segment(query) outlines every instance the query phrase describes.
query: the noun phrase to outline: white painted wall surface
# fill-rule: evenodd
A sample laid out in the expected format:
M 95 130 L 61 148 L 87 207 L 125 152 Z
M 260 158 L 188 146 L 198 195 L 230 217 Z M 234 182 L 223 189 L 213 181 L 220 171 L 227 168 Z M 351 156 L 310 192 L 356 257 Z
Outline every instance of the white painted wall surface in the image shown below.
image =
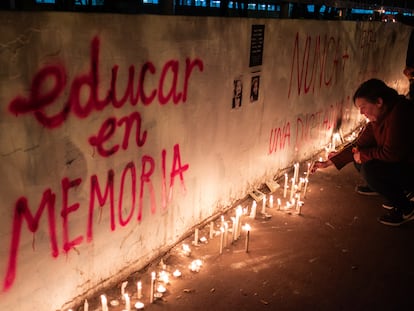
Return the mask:
M 350 133 L 361 120 L 350 99 L 357 85 L 368 78 L 379 77 L 403 93 L 408 86 L 402 74 L 410 28 L 397 24 L 296 20 L 228 19 L 196 17 L 53 13 L 16 13 L 0 12 L 0 174 L 1 178 L 0 241 L 0 275 L 3 289 L 0 295 L 0 310 L 57 310 L 85 294 L 122 278 L 143 266 L 197 224 L 243 197 L 250 191 L 297 161 L 305 161 L 328 143 L 339 119 L 343 133 Z M 141 94 L 157 93 L 148 105 L 143 104 L 142 95 L 134 106 L 129 98 L 122 107 L 114 107 L 112 99 L 107 106 L 99 106 L 109 94 L 113 69 L 117 67 L 116 98 L 121 98 L 128 83 L 128 69 L 134 71 L 132 87 L 135 95 L 139 87 L 140 73 L 144 72 Z M 251 26 L 266 25 L 262 66 L 249 67 Z M 135 129 L 127 145 L 122 145 L 126 126 L 119 120 L 135 114 L 141 118 L 140 146 L 135 142 Z M 243 84 L 242 106 L 232 110 L 233 81 L 239 77 Z M 258 75 L 260 79 L 259 99 L 253 102 L 249 100 L 251 78 Z M 113 173 L 113 199 L 105 194 L 108 176 Z M 283 143 L 274 140 L 279 129 L 285 139 Z M 101 130 L 102 144 L 98 149 L 96 138 Z M 99 191 L 94 191 L 93 180 L 97 180 Z M 143 216 L 138 219 L 140 206 Z M 111 201 L 114 213 L 111 220 Z M 103 153 L 112 149 L 112 155 Z

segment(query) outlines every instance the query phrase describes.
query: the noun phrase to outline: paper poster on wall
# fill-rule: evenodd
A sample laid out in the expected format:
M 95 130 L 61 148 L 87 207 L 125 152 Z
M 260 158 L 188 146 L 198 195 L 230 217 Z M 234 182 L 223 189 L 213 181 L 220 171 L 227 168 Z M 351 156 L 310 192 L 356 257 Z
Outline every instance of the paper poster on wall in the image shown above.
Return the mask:
M 250 98 L 250 102 L 254 102 L 258 100 L 259 95 L 260 77 L 259 75 L 257 75 L 251 78 Z
M 262 61 L 264 42 L 264 32 L 265 26 L 263 25 L 252 25 L 251 33 L 251 37 L 250 56 L 249 67 L 260 66 L 262 65 Z
M 239 78 L 235 78 L 233 82 L 233 90 L 232 109 L 234 109 L 242 106 L 242 100 L 243 86 L 241 77 L 237 77 Z

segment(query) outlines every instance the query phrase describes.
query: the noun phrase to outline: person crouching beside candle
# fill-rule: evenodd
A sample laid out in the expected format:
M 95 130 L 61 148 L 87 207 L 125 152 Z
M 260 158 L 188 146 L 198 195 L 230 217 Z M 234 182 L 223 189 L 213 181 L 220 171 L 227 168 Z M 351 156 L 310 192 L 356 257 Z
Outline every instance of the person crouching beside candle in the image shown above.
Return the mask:
M 377 219 L 384 225 L 397 226 L 414 219 L 414 206 L 407 196 L 408 193 L 414 190 L 414 134 L 414 104 L 398 93 L 396 90 L 386 85 L 382 80 L 370 79 L 361 84 L 356 91 L 353 97 L 354 104 L 364 116 L 368 119 L 368 123 L 355 140 L 338 152 L 329 155 L 328 160 L 315 162 L 312 173 L 319 169 L 327 168 L 333 165 L 339 170 L 352 161 L 367 184 L 370 195 L 374 192 L 383 196 L 389 203 L 386 213 Z M 357 193 L 367 194 L 362 187 L 357 187 Z

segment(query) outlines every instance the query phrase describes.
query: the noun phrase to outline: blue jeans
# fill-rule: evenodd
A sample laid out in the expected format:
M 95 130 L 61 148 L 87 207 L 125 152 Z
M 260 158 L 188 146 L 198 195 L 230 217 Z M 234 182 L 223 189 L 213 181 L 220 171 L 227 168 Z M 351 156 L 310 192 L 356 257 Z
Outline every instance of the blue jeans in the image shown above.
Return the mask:
M 400 163 L 392 163 L 376 160 L 372 160 L 362 164 L 355 163 L 355 166 L 367 183 L 370 188 L 383 196 L 398 210 L 403 211 L 409 208 L 411 203 L 406 196 L 406 193 L 414 190 L 414 166 Z

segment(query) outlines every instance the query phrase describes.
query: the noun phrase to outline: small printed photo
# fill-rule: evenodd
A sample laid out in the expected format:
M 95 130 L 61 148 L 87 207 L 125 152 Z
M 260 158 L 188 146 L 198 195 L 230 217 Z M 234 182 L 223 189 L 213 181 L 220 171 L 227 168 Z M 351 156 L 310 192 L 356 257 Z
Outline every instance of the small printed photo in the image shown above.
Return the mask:
M 251 87 L 250 98 L 250 102 L 252 102 L 257 101 L 259 96 L 259 92 L 260 76 L 253 76 L 251 80 Z
M 235 79 L 233 82 L 233 90 L 232 109 L 234 109 L 242 106 L 242 93 L 243 89 L 242 80 L 240 79 Z

